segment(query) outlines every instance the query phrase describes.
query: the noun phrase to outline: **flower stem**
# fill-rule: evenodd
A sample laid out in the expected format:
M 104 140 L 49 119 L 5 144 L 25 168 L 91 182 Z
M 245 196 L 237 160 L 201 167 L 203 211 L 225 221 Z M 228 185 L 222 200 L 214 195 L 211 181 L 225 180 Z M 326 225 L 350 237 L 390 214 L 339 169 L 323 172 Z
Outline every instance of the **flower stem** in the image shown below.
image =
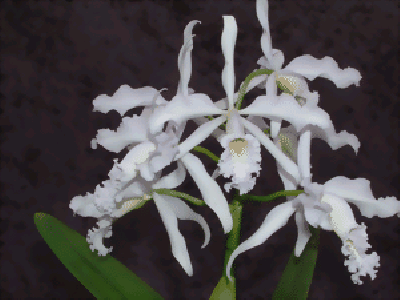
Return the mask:
M 264 74 L 268 74 L 268 75 L 274 72 L 274 70 L 266 69 L 259 69 L 249 74 L 245 79 L 240 88 L 238 95 L 238 100 L 236 104 L 238 110 L 239 110 L 247 89 L 251 80 L 256 77 Z
M 174 191 L 176 190 L 165 189 L 161 188 L 163 189 L 154 189 L 153 192 L 155 192 L 159 194 L 162 194 L 174 197 L 181 198 L 182 198 L 190 202 L 195 205 L 202 206 L 206 205 L 206 203 L 204 201 L 185 193 Z M 152 192 L 151 195 L 152 197 Z
M 213 160 L 218 163 L 218 162 L 220 158 L 218 157 L 209 150 L 200 146 L 196 146 L 191 149 L 201 153 L 205 154 Z
M 296 196 L 297 196 L 302 193 L 304 193 L 304 190 L 281 190 L 283 191 L 279 191 L 266 196 L 256 196 L 249 194 L 242 195 L 241 198 L 243 200 L 253 201 L 262 202 L 266 202 L 271 201 L 279 197 Z
M 230 257 L 234 250 L 238 247 L 240 240 L 241 223 L 242 211 L 242 204 L 240 200 L 242 196 L 239 196 L 239 194 L 237 190 L 233 200 L 233 201 L 229 206 L 230 210 L 233 220 L 233 229 L 229 232 L 226 245 L 224 265 L 222 277 L 226 277 L 227 282 L 230 280 L 226 276 L 226 266 L 228 263 Z M 234 279 L 234 264 L 231 269 L 231 275 Z

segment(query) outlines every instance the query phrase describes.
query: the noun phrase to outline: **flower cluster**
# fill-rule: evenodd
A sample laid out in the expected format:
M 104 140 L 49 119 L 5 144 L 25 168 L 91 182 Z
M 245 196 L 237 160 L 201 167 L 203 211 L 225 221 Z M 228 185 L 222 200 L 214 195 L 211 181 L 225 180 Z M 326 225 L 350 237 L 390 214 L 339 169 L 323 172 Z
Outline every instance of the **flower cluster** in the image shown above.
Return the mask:
M 242 82 L 239 92 L 235 93 L 234 51 L 237 35 L 237 26 L 234 16 L 223 16 L 224 26 L 221 38 L 222 51 L 225 58 L 225 66 L 222 72 L 222 84 L 227 97 L 215 102 L 207 95 L 195 92 L 188 87 L 192 69 L 191 56 L 193 45 L 193 26 L 200 21 L 191 21 L 185 28 L 183 45 L 178 57 L 180 77 L 176 95 L 169 101 L 165 100 L 159 91 L 151 87 L 133 89 L 126 85 L 121 86 L 112 97 L 100 95 L 93 102 L 94 110 L 106 113 L 114 109 L 123 117 L 120 127 L 115 131 L 100 129 L 92 143 L 93 149 L 99 144 L 108 150 L 117 153 L 126 147 L 129 151 L 120 162 L 116 160 L 107 180 L 98 185 L 94 193 L 73 197 L 69 207 L 80 216 L 98 218 L 97 227 L 89 231 L 87 239 L 92 250 L 97 249 L 99 255 L 107 255 L 113 248 L 106 248 L 103 241 L 112 235 L 112 222 L 148 201 L 154 200 L 169 235 L 173 254 L 189 276 L 193 271 L 185 241 L 177 226 L 177 219 L 187 219 L 196 221 L 204 228 L 205 236 L 204 248 L 210 238 L 210 230 L 203 217 L 194 212 L 183 200 L 160 191 L 175 188 L 183 183 L 187 171 L 197 185 L 205 202 L 218 216 L 226 234 L 232 229 L 233 223 L 228 204 L 223 192 L 214 179 L 220 175 L 232 179 L 224 187 L 226 192 L 235 187 L 243 195 L 252 190 L 260 173 L 261 145 L 277 160 L 277 170 L 286 190 L 295 190 L 300 184 L 306 192 L 296 197 L 288 197 L 286 202 L 272 209 L 257 232 L 234 250 L 227 265 L 226 273 L 228 277 L 234 260 L 239 254 L 262 243 L 286 223 L 294 213 L 298 229 L 295 254 L 299 257 L 311 235 L 307 225 L 335 231 L 342 243 L 342 252 L 347 258 L 346 263 L 355 283 L 361 283 L 360 277 L 368 274 L 373 280 L 380 259 L 375 252 L 366 254 L 370 247 L 364 223 L 358 224 L 348 203 L 354 203 L 365 217 L 388 217 L 400 214 L 399 201 L 394 197 L 374 199 L 368 180 L 362 178 L 354 179 L 335 177 L 322 185 L 312 182 L 310 159 L 311 140 L 316 137 L 325 140 L 333 150 L 349 144 L 356 153 L 361 145 L 356 136 L 345 131 L 337 133 L 328 114 L 318 106 L 319 93 L 310 91 L 306 80 L 313 80 L 317 77 L 328 78 L 340 89 L 360 82 L 361 74 L 353 68 L 341 69 L 331 56 L 320 59 L 305 55 L 296 58 L 283 68 L 284 58 L 282 51 L 272 48 L 269 26 L 267 0 L 257 0 L 257 16 L 263 29 L 260 45 L 265 55 L 257 61 L 260 66 L 249 83 Z M 211 178 L 200 160 L 189 152 L 211 135 L 217 138 L 224 150 Z M 265 90 L 265 94 L 256 98 L 245 108 L 241 108 L 242 95 L 256 86 Z M 180 141 L 186 122 L 192 118 L 199 126 L 186 140 Z M 177 162 L 178 168 L 166 176 L 161 177 L 161 171 L 173 162 Z M 144 106 L 142 114 L 124 118 L 127 111 L 139 106 Z M 283 119 L 290 123 L 290 127 L 282 128 Z M 269 118 L 269 125 L 264 121 Z M 225 123 L 225 130 L 220 128 Z

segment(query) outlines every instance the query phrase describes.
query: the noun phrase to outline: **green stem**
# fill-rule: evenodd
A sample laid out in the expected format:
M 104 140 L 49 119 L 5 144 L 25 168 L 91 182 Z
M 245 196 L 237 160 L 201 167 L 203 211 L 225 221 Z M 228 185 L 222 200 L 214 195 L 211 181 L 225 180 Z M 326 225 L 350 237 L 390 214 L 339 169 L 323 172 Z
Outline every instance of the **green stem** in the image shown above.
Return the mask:
M 242 195 L 241 198 L 242 200 L 253 201 L 262 202 L 266 202 L 271 201 L 279 197 L 296 196 L 297 196 L 302 193 L 304 193 L 304 190 L 281 190 L 283 191 L 279 191 L 266 196 L 256 196 L 249 194 Z
M 236 104 L 237 109 L 239 110 L 247 89 L 251 80 L 256 77 L 264 74 L 268 74 L 268 75 L 274 72 L 274 70 L 266 69 L 259 69 L 254 72 L 250 73 L 245 79 L 243 83 L 240 88 L 238 95 L 238 100 Z
M 200 206 L 203 206 L 207 204 L 204 201 L 185 193 L 174 191 L 176 190 L 164 189 L 154 189 L 153 191 L 159 193 L 157 194 L 162 194 L 174 197 L 181 198 L 182 198 L 192 203 L 193 204 Z M 152 192 L 151 195 L 152 197 Z
M 196 146 L 191 150 L 197 151 L 197 152 L 205 154 L 213 160 L 218 163 L 218 162 L 220 158 L 218 157 L 209 150 L 200 146 Z
M 237 191 L 232 203 L 229 206 L 230 210 L 233 220 L 233 227 L 228 236 L 226 245 L 224 265 L 222 276 L 226 278 L 228 284 L 229 279 L 226 276 L 226 267 L 228 263 L 230 257 L 233 252 L 238 246 L 240 242 L 241 221 L 242 213 L 242 205 L 240 201 L 241 196 L 239 196 Z M 234 264 L 231 269 L 231 275 L 234 279 Z

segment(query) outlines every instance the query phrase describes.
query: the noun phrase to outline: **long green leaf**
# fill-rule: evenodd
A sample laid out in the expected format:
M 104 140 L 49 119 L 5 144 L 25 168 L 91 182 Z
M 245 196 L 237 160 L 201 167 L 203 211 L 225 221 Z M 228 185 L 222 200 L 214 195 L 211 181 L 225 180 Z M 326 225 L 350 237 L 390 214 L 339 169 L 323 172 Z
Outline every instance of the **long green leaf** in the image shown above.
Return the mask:
M 282 276 L 273 295 L 273 300 L 288 300 L 297 299 L 295 300 L 307 299 L 309 288 L 311 284 L 314 270 L 316 263 L 318 251 L 319 238 L 320 230 L 309 226 L 312 235 L 305 247 L 300 257 L 296 257 L 293 252 L 286 266 Z
M 117 260 L 109 255 L 104 257 L 100 257 L 89 249 L 88 243 L 84 237 L 55 218 L 45 213 L 36 213 L 34 216 L 34 222 L 38 230 L 45 241 L 58 258 L 71 273 L 98 299 L 163 299 L 160 295 Z

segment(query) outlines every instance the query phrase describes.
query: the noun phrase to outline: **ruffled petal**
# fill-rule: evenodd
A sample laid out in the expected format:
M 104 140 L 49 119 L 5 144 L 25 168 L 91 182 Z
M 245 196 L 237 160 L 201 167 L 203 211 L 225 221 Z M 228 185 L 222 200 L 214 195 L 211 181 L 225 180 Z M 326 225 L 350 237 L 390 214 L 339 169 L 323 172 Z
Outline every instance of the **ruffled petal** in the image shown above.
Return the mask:
M 133 89 L 127 85 L 122 85 L 114 94 L 114 95 L 110 97 L 105 94 L 99 95 L 93 102 L 94 107 L 93 111 L 99 111 L 103 113 L 107 113 L 111 110 L 115 110 L 122 116 L 129 110 L 138 106 L 152 105 L 156 97 L 160 97 L 165 103 L 165 99 L 159 94 L 158 90 L 151 87 L 145 87 L 137 89 Z
M 366 252 L 371 246 L 368 242 L 368 236 L 366 232 L 366 227 L 364 223 L 351 231 L 343 240 L 343 244 L 341 250 L 343 254 L 348 257 L 344 263 L 348 268 L 350 273 L 352 273 L 352 279 L 355 284 L 362 284 L 360 277 L 368 274 L 372 280 L 376 278 L 377 269 L 380 265 L 380 258 L 375 251 L 374 253 L 368 254 Z
M 232 266 L 233 262 L 238 255 L 265 242 L 270 236 L 287 223 L 290 217 L 294 212 L 292 202 L 285 202 L 285 203 L 278 205 L 271 210 L 267 215 L 265 219 L 259 229 L 248 239 L 239 245 L 233 252 L 229 259 L 228 263 L 226 267 L 226 275 L 232 282 L 232 278 L 230 276 L 230 270 Z
M 225 64 L 224 68 L 222 72 L 222 83 L 224 87 L 226 94 L 228 98 L 229 108 L 232 109 L 234 104 L 234 100 L 233 98 L 235 81 L 234 72 L 234 49 L 236 41 L 237 35 L 237 26 L 235 18 L 232 16 L 223 16 L 224 22 L 224 28 L 221 37 L 221 46 L 225 59 Z
M 178 228 L 176 211 L 174 207 L 178 202 L 171 200 L 172 199 L 181 200 L 165 195 L 160 195 L 154 192 L 153 198 L 167 231 L 169 236 L 173 255 L 188 275 L 191 276 L 193 275 L 193 270 L 185 240 Z
M 204 200 L 209 207 L 214 211 L 220 220 L 225 232 L 226 233 L 230 232 L 233 226 L 233 220 L 229 210 L 229 206 L 227 201 L 225 197 L 218 184 L 210 177 L 201 161 L 197 157 L 190 153 L 188 153 L 181 158 L 181 160 L 185 166 L 188 171 L 198 187 L 202 195 Z
M 300 174 L 297 165 L 281 151 L 277 148 L 274 144 L 258 127 L 247 120 L 243 119 L 243 124 L 260 142 L 282 166 L 296 181 L 300 182 Z
M 326 78 L 330 80 L 339 88 L 347 88 L 348 86 L 353 84 L 358 85 L 361 79 L 361 75 L 359 71 L 352 68 L 340 69 L 336 61 L 331 57 L 325 57 L 320 59 L 315 58 L 310 55 L 303 55 L 292 60 L 284 69 L 290 71 L 301 74 L 308 79 L 312 81 L 317 77 L 322 77 Z
M 198 145 L 203 141 L 220 125 L 226 120 L 226 116 L 221 116 L 206 123 L 197 128 L 185 141 L 181 143 L 178 147 L 179 152 L 175 159 L 179 159 L 180 158 L 187 153 L 194 147 Z
M 97 208 L 95 204 L 95 197 L 93 194 L 87 193 L 86 192 L 86 196 L 77 196 L 73 197 L 69 205 L 69 208 L 73 210 L 74 214 L 78 214 L 83 217 L 93 217 L 98 218 L 104 215 Z
M 376 199 L 373 195 L 370 186 L 370 182 L 366 179 L 362 178 L 350 179 L 342 176 L 338 176 L 325 183 L 325 192 L 330 193 L 343 198 L 357 206 L 363 216 L 371 218 L 377 216 L 382 218 L 391 217 L 395 215 L 399 216 L 400 212 L 400 201 L 393 197 L 380 198 Z
M 189 94 L 188 85 L 191 75 L 192 69 L 191 57 L 191 53 L 193 48 L 193 39 L 194 35 L 192 33 L 194 25 L 201 22 L 196 20 L 192 20 L 194 21 L 189 22 L 184 31 L 184 42 L 179 54 L 178 59 L 178 66 L 180 73 L 181 78 L 178 87 L 178 93 L 182 93 L 186 98 Z
M 115 153 L 118 153 L 127 146 L 134 142 L 141 142 L 147 140 L 146 131 L 146 126 L 144 118 L 136 115 L 132 117 L 126 117 L 122 118 L 122 121 L 116 132 L 109 129 L 99 129 L 96 137 L 94 140 L 94 142 L 99 144 L 106 149 Z M 92 148 L 96 149 L 95 148 L 92 143 Z
M 217 114 L 223 114 L 225 110 L 218 109 L 207 95 L 203 94 L 193 94 L 187 99 L 179 95 L 175 96 L 168 104 L 162 107 L 159 107 L 154 110 L 154 114 L 150 117 L 149 124 L 151 133 L 155 133 L 161 131 L 165 122 L 172 120 L 180 122 L 185 121 L 191 118 L 194 118 L 202 116 L 207 116 Z
M 103 242 L 103 238 L 108 238 L 112 236 L 112 223 L 110 218 L 106 218 L 97 222 L 98 228 L 89 229 L 86 239 L 89 244 L 89 248 L 94 252 L 94 250 L 97 250 L 99 256 L 105 256 L 112 251 L 113 247 L 106 248 Z

